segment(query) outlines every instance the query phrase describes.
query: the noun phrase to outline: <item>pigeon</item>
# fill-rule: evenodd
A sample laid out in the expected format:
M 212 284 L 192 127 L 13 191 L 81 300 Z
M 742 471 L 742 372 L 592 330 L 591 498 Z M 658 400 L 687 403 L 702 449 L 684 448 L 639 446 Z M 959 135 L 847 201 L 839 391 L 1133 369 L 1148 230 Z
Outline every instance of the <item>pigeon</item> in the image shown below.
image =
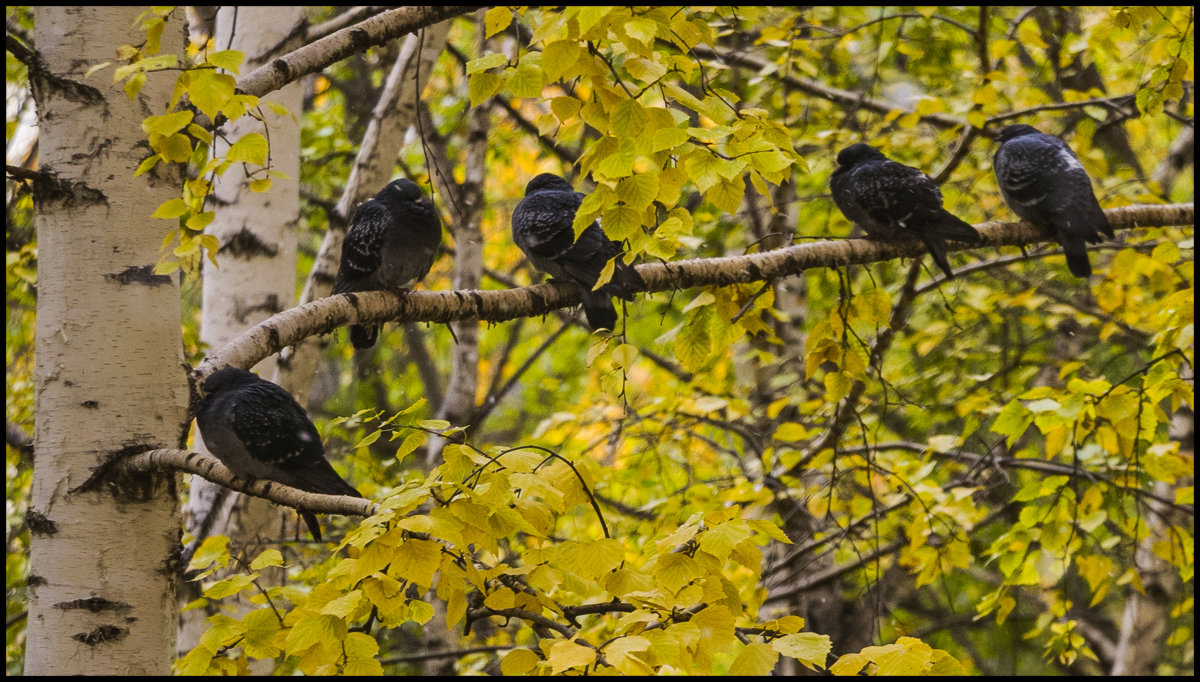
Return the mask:
M 646 288 L 645 282 L 633 267 L 624 263 L 620 256 L 623 252 L 622 244 L 606 237 L 598 220 L 590 224 L 576 240 L 572 225 L 576 213 L 585 195 L 575 191 L 567 181 L 556 175 L 544 172 L 527 183 L 524 197 L 514 210 L 512 217 L 512 233 L 514 242 L 526 255 L 535 267 L 559 280 L 573 281 L 581 285 L 583 307 L 589 326 L 593 329 L 614 329 L 618 318 L 612 300 L 613 296 L 632 302 L 635 291 Z M 593 292 L 594 287 L 603 269 L 613 257 L 617 257 L 611 280 Z
M 323 445 L 316 428 L 302 407 L 282 388 L 241 368 L 227 367 L 212 373 L 204 382 L 204 396 L 196 413 L 199 432 L 210 452 L 238 476 L 247 480 L 268 479 L 301 490 L 315 493 L 364 497 L 340 477 L 325 458 Z M 313 512 L 299 511 L 315 540 L 321 541 L 320 526 Z
M 842 150 L 837 157 L 838 168 L 832 173 L 830 184 L 834 201 L 845 216 L 865 230 L 869 238 L 889 242 L 905 236 L 917 237 L 924 243 L 939 268 L 950 278 L 954 276 L 947 258 L 945 239 L 978 244 L 983 240 L 974 227 L 943 209 L 941 191 L 933 180 L 919 170 L 889 159 L 877 149 L 864 143 L 856 143 Z
M 997 133 L 996 138 L 1001 144 L 994 157 L 994 169 L 1002 195 L 1010 208 L 1022 219 L 1051 232 L 1063 247 L 1070 272 L 1077 277 L 1086 278 L 1092 274 L 1086 243 L 1102 242 L 1102 233 L 1113 239 L 1115 234 L 1095 196 L 1090 178 L 1073 151 L 1058 137 L 1042 133 L 1032 126 L 1018 124 L 1006 126 Z
M 398 179 L 389 183 L 374 198 L 357 205 L 342 249 L 340 266 L 330 295 L 385 289 L 404 289 L 423 279 L 431 268 L 441 242 L 442 228 L 439 216 L 432 202 L 423 196 L 419 186 L 407 179 Z M 350 326 L 350 341 L 357 350 L 374 346 L 380 328 L 379 324 Z

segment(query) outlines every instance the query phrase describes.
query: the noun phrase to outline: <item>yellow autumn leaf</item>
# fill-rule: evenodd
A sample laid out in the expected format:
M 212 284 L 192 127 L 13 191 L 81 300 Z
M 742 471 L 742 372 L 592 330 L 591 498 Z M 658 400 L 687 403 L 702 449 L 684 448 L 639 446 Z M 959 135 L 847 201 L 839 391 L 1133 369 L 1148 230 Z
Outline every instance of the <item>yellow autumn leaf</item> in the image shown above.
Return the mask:
M 770 645 L 759 642 L 751 642 L 745 646 L 732 663 L 728 673 L 733 676 L 764 676 L 769 674 L 774 668 L 779 656 L 778 652 Z
M 574 640 L 563 640 L 550 645 L 547 658 L 550 665 L 552 674 L 559 674 L 565 671 L 577 668 L 583 668 L 595 662 L 597 653 L 594 648 L 576 643 Z

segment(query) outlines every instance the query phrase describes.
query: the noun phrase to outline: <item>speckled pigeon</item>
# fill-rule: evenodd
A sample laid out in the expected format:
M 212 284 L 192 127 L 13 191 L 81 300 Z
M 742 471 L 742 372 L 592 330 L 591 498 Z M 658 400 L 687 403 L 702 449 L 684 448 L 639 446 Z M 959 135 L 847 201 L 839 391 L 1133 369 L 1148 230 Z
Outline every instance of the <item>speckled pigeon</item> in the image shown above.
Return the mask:
M 830 184 L 834 201 L 845 216 L 864 229 L 869 238 L 888 242 L 908 236 L 919 238 L 925 245 L 940 269 L 950 278 L 954 276 L 947 258 L 945 239 L 977 244 L 983 241 L 974 227 L 943 209 L 941 191 L 933 180 L 918 169 L 890 160 L 877 149 L 864 143 L 856 143 L 842 150 L 837 157 L 838 168 L 832 173 Z
M 1002 144 L 994 156 L 994 168 L 1002 195 L 1010 208 L 1024 220 L 1051 231 L 1063 247 L 1070 272 L 1077 277 L 1086 278 L 1092 274 L 1086 243 L 1101 243 L 1103 236 L 1114 237 L 1114 232 L 1098 202 L 1089 176 L 1072 150 L 1058 137 L 1042 133 L 1028 124 L 1006 125 L 995 137 Z
M 528 257 L 534 266 L 556 279 L 577 282 L 583 290 L 583 307 L 589 326 L 593 329 L 614 329 L 618 318 L 612 299 L 613 295 L 630 302 L 636 291 L 645 288 L 645 283 L 635 269 L 617 258 L 611 280 L 596 290 L 592 290 L 606 264 L 623 251 L 621 244 L 605 236 L 598 220 L 589 225 L 576 241 L 572 223 L 585 195 L 575 191 L 567 181 L 556 175 L 544 172 L 527 183 L 524 197 L 514 210 L 512 218 L 513 240 Z
M 357 206 L 342 248 L 340 266 L 330 295 L 387 289 L 404 289 L 423 279 L 430 270 L 441 242 L 442 230 L 440 219 L 434 206 L 415 183 L 407 179 L 397 179 L 388 184 L 373 198 Z M 354 348 L 370 348 L 377 340 L 380 324 L 350 326 L 350 338 Z
M 204 395 L 197 413 L 199 431 L 209 451 L 238 476 L 247 480 L 268 479 L 308 492 L 359 497 L 363 496 L 340 477 L 325 458 L 323 445 L 317 430 L 303 408 L 281 387 L 240 368 L 226 367 L 211 374 L 204 383 Z M 301 511 L 301 515 L 315 539 L 321 540 L 320 526 L 313 512 Z

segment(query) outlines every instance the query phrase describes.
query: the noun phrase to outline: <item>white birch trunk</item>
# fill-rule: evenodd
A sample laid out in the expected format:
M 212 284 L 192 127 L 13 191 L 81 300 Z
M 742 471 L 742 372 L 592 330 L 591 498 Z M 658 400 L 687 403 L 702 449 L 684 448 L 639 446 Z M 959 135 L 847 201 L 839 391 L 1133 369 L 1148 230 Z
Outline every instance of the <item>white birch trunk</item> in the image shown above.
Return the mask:
M 99 484 L 83 487 L 100 467 L 129 450 L 181 445 L 189 388 L 182 361 L 178 278 L 152 275 L 168 224 L 149 216 L 158 205 L 178 194 L 180 175 L 164 166 L 138 179 L 132 175 L 148 153 L 140 123 L 148 115 L 163 113 L 176 73 L 151 73 L 139 96 L 131 101 L 108 70 L 85 79 L 87 68 L 112 59 L 118 45 L 144 41 L 135 22 L 143 7 L 50 7 L 35 8 L 35 40 L 43 66 L 30 72 L 38 110 L 40 169 L 54 178 L 35 189 L 39 258 L 37 328 L 35 460 L 30 517 L 31 553 L 25 673 L 35 675 L 169 675 L 174 652 L 175 588 L 180 529 L 175 474 L 156 474 L 121 481 L 100 477 Z M 183 24 L 173 20 L 162 38 L 164 52 L 183 53 Z

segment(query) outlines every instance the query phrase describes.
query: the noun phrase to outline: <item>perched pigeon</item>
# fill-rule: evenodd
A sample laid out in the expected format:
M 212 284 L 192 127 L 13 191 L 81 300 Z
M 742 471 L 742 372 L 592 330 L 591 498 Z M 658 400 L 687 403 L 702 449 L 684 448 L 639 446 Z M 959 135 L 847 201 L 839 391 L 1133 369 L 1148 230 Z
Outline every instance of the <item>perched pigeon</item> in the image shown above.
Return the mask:
M 357 206 L 343 245 L 340 265 L 331 293 L 339 294 L 386 289 L 404 289 L 424 278 L 431 268 L 441 242 L 442 227 L 438 214 L 431 201 L 423 196 L 418 186 L 408 179 L 397 179 L 388 184 L 373 198 Z M 350 337 L 354 348 L 370 348 L 377 340 L 380 324 L 350 326 Z
M 200 433 L 209 451 L 237 475 L 247 480 L 268 479 L 308 492 L 363 497 L 358 491 L 340 478 L 324 456 L 324 449 L 317 430 L 302 407 L 282 388 L 240 368 L 228 367 L 212 373 L 204 383 L 204 396 L 198 409 L 197 420 Z M 301 515 L 316 540 L 321 540 L 320 526 L 313 512 L 301 511 Z
M 529 258 L 535 267 L 556 279 L 577 282 L 583 289 L 583 308 L 591 329 L 614 329 L 618 318 L 611 299 L 614 295 L 630 302 L 635 292 L 645 287 L 644 281 L 634 268 L 617 258 L 611 280 L 596 291 L 592 290 L 606 264 L 623 251 L 621 244 L 606 237 L 598 220 L 587 227 L 576 242 L 572 225 L 576 213 L 585 195 L 574 191 L 567 181 L 553 174 L 545 173 L 528 182 L 524 197 L 514 210 L 512 218 L 512 231 L 514 242 Z
M 1057 137 L 1045 134 L 1028 125 L 1019 124 L 1003 127 L 995 138 L 1002 144 L 994 156 L 994 168 L 1003 197 L 1010 208 L 1022 219 L 1052 232 L 1063 247 L 1070 272 L 1079 278 L 1087 278 L 1092 272 L 1085 242 L 1099 243 L 1102 239 L 1101 232 L 1111 238 L 1116 236 L 1094 194 L 1091 179 L 1069 147 Z
M 975 228 L 943 209 L 941 191 L 932 179 L 919 170 L 888 159 L 878 149 L 863 143 L 856 143 L 842 150 L 837 157 L 838 168 L 832 173 L 830 184 L 834 201 L 845 216 L 864 229 L 870 238 L 889 242 L 905 236 L 917 237 L 924 243 L 936 263 L 950 279 L 953 275 L 946 253 L 945 239 L 979 244 L 982 240 Z

